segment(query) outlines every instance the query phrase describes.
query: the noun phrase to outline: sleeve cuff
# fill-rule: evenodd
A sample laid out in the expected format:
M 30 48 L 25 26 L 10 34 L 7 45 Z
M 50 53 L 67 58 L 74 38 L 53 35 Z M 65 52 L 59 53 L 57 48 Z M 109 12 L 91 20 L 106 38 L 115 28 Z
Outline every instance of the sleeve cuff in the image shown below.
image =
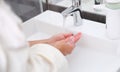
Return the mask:
M 66 59 L 64 55 L 58 50 L 52 46 L 47 44 L 39 44 L 32 46 L 31 50 L 32 48 L 31 52 L 32 50 L 32 54 L 33 54 L 44 57 L 45 59 L 51 63 L 53 67 L 55 72 L 67 72 L 68 70 L 68 64 Z

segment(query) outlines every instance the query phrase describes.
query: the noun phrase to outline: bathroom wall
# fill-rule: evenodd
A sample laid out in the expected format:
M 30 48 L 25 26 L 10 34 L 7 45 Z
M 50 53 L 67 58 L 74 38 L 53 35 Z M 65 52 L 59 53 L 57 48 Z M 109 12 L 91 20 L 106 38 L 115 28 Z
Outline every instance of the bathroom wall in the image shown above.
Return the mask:
M 20 17 L 21 17 L 22 20 L 25 21 L 39 14 L 40 12 L 41 14 L 40 9 L 39 0 L 5 0 L 6 2 L 10 4 L 15 13 Z

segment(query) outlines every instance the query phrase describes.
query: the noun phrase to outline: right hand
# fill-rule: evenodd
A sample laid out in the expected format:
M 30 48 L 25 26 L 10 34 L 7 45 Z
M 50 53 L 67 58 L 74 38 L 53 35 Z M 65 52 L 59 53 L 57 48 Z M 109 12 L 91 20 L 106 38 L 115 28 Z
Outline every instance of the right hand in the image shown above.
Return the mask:
M 71 54 L 71 53 L 73 50 L 75 46 L 75 44 L 81 37 L 81 33 L 79 33 L 73 36 L 70 36 L 66 38 L 55 42 L 51 44 L 53 46 L 59 50 L 63 53 L 63 55 Z

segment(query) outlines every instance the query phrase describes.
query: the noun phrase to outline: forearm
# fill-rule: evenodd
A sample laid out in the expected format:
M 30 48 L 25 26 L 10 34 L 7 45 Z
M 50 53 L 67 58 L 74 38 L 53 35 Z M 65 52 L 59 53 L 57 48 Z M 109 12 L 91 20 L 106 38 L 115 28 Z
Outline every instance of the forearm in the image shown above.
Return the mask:
M 29 45 L 32 46 L 36 44 L 49 44 L 50 43 L 50 39 L 43 39 L 45 40 L 40 40 L 28 41 Z

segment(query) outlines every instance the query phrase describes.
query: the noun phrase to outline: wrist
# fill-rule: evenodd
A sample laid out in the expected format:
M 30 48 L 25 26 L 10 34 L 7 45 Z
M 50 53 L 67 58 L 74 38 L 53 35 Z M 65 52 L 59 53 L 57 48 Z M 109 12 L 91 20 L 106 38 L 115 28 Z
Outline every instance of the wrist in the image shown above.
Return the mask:
M 39 40 L 29 41 L 29 45 L 32 46 L 36 44 L 49 44 L 50 43 L 50 39 L 46 39 L 44 40 Z

